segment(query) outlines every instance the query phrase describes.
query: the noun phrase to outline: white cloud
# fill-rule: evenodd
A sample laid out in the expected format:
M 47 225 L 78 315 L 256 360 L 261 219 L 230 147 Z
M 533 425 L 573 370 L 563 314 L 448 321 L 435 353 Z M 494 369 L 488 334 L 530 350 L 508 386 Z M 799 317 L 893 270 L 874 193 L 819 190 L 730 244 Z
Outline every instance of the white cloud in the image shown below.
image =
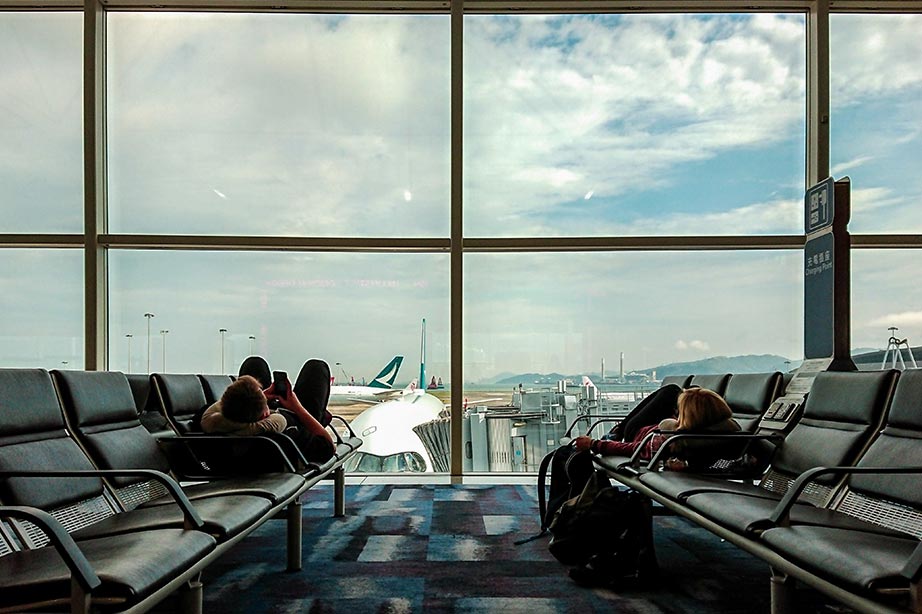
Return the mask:
M 700 351 L 706 351 L 710 349 L 710 346 L 707 342 L 699 340 L 692 340 L 687 342 L 681 339 L 675 342 L 674 346 L 677 350 L 684 351 L 690 349 Z
M 830 176 L 836 177 L 840 177 L 847 171 L 857 168 L 874 159 L 873 156 L 859 156 L 859 157 L 840 163 L 831 167 L 830 170 Z
M 835 15 L 830 18 L 831 78 L 832 103 L 837 107 L 875 98 L 908 88 L 922 85 L 922 71 L 918 70 L 917 58 L 922 57 L 922 39 L 918 36 L 922 27 L 922 15 Z

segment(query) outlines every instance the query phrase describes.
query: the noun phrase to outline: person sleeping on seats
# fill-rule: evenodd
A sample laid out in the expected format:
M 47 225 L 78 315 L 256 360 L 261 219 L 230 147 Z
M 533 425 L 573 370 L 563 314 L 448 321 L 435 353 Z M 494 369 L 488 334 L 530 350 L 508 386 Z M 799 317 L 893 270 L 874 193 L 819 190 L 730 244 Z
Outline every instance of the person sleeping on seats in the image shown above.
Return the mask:
M 699 388 L 691 388 L 678 393 L 675 417 L 668 417 L 640 427 L 635 420 L 633 425 L 622 426 L 627 419 L 602 439 L 594 439 L 588 436 L 582 436 L 574 439 L 574 446 L 579 450 L 588 450 L 603 455 L 629 456 L 634 453 L 648 434 L 657 429 L 664 431 L 730 433 L 739 432 L 742 428 L 732 416 L 732 411 L 722 397 L 710 390 Z M 677 443 L 671 450 L 672 456 L 666 461 L 666 468 L 672 470 L 698 469 L 705 468 L 721 457 L 724 447 L 708 440 L 693 441 L 686 440 Z M 635 414 L 635 418 L 655 417 L 663 411 L 670 396 L 677 392 L 665 387 L 650 397 L 661 393 L 663 397 L 648 406 L 653 410 Z M 668 438 L 669 434 L 655 435 L 644 447 L 640 454 L 642 459 L 649 460 Z M 617 440 L 617 436 L 625 432 L 625 427 L 631 428 L 629 440 Z
M 309 461 L 324 462 L 332 457 L 335 450 L 331 434 L 304 408 L 293 389 L 284 397 L 274 394 L 274 383 L 264 390 L 253 376 L 243 375 L 228 386 L 221 398 L 204 412 L 200 420 L 202 429 L 205 433 L 247 436 L 284 432 L 291 435 Z M 277 410 L 271 410 L 268 404 L 271 399 L 286 411 L 290 419 Z

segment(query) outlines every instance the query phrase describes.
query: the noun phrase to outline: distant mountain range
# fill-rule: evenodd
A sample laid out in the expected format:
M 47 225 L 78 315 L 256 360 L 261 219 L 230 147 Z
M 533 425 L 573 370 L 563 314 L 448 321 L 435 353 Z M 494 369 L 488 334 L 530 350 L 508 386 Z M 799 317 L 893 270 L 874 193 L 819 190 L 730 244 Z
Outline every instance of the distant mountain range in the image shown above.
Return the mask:
M 762 373 L 775 371 L 786 372 L 791 371 L 799 367 L 802 361 L 790 359 L 779 355 L 765 354 L 761 355 L 717 356 L 694 361 L 669 363 L 646 369 L 637 370 L 633 373 L 641 373 L 659 380 L 666 376 L 673 375 L 734 373 Z M 577 381 L 583 374 L 595 379 L 601 379 L 600 372 L 572 374 L 550 373 L 544 374 L 535 372 L 516 374 L 505 372 L 480 383 L 515 386 L 520 383 L 527 385 L 538 383 L 543 384 L 553 384 L 560 380 L 566 379 Z M 884 351 L 871 348 L 857 348 L 851 352 L 855 362 L 863 368 L 874 366 L 878 369 L 884 357 Z M 922 347 L 913 347 L 912 354 L 922 366 Z M 904 349 L 902 353 L 904 362 L 911 367 L 909 353 Z M 608 378 L 615 376 L 618 372 L 606 372 Z M 892 359 L 892 353 L 888 358 L 888 364 Z

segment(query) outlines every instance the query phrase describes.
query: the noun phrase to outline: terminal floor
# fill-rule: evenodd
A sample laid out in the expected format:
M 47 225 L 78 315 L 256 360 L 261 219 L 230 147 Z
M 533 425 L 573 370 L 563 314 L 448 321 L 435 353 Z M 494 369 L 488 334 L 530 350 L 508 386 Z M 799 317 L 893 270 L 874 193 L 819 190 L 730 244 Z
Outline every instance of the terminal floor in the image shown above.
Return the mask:
M 332 519 L 332 489 L 320 484 L 304 496 L 303 571 L 285 573 L 285 522 L 271 520 L 210 566 L 204 575 L 204 612 L 239 613 L 273 612 L 284 613 L 524 612 L 538 614 L 545 612 L 706 613 L 769 613 L 768 566 L 703 530 L 677 517 L 656 517 L 655 536 L 661 576 L 652 585 L 641 587 L 627 583 L 615 590 L 580 588 L 567 577 L 567 569 L 548 554 L 546 537 L 517 547 L 513 541 L 538 532 L 535 485 L 426 485 L 372 484 L 347 486 L 347 517 Z M 849 611 L 825 601 L 809 589 L 803 589 L 798 610 L 807 614 Z

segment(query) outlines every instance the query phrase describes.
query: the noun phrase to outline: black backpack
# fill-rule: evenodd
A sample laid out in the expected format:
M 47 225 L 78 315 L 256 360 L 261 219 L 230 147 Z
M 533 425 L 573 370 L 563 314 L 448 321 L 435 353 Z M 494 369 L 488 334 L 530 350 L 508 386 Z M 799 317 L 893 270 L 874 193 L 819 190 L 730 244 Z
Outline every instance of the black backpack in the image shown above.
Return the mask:
M 616 576 L 635 575 L 642 571 L 652 571 L 656 566 L 652 543 L 652 519 L 646 497 L 635 491 L 611 486 L 608 477 L 599 470 L 589 480 L 580 494 L 562 504 L 555 514 L 549 528 L 552 537 L 548 545 L 550 553 L 561 562 L 568 565 L 583 565 L 594 560 L 596 565 L 604 561 L 606 569 Z
M 563 503 L 581 492 L 594 471 L 590 452 L 588 450 L 578 451 L 571 445 L 567 444 L 556 449 L 545 456 L 540 463 L 538 474 L 538 495 L 540 526 L 541 530 L 537 535 L 515 542 L 517 545 L 531 541 L 546 534 L 554 514 Z M 548 474 L 550 474 L 550 487 L 548 493 Z

